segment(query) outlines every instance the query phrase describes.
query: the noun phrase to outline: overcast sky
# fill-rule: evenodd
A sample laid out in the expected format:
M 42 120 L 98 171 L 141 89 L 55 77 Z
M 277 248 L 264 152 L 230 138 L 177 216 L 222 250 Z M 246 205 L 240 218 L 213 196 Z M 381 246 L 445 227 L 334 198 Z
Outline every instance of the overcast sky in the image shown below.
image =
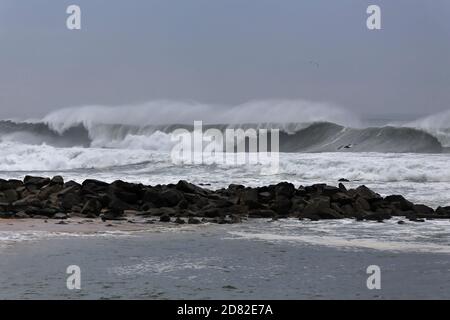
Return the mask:
M 89 104 L 120 105 L 140 103 L 157 99 L 190 100 L 206 103 L 233 105 L 252 100 L 279 99 L 303 99 L 336 104 L 362 115 L 405 114 L 426 114 L 450 108 L 450 1 L 444 0 L 231 0 L 0 0 L 0 117 L 37 117 L 59 108 Z M 366 27 L 366 9 L 369 4 L 379 4 L 382 9 L 382 31 L 369 31 Z M 66 30 L 66 7 L 71 4 L 79 4 L 82 10 L 82 31 Z

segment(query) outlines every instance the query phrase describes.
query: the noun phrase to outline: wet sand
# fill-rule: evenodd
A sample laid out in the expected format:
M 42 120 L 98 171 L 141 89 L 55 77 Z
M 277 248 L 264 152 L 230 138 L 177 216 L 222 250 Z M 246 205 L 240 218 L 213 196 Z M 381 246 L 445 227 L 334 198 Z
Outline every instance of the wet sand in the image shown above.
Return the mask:
M 121 221 L 106 221 L 104 222 L 100 219 L 72 218 L 64 220 L 46 219 L 0 219 L 0 232 L 5 231 L 15 231 L 19 232 L 26 231 L 58 232 L 67 233 L 97 233 L 113 231 L 122 231 L 126 232 L 152 230 L 156 229 L 163 226 L 176 228 L 178 226 L 174 224 L 166 224 L 158 222 L 157 220 L 153 221 L 151 219 L 143 219 L 139 220 L 133 219 Z

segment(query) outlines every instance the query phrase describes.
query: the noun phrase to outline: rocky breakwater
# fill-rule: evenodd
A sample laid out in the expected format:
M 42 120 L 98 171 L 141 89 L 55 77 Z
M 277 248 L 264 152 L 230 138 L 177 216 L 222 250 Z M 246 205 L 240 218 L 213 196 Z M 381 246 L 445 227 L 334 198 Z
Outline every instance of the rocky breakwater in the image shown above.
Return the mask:
M 60 175 L 52 178 L 27 176 L 22 180 L 0 180 L 0 218 L 11 219 L 39 218 L 44 219 L 65 219 L 69 217 L 100 218 L 105 221 L 112 220 L 128 220 L 132 217 L 141 217 L 166 222 L 199 224 L 203 222 L 226 223 L 238 223 L 247 218 L 269 218 L 273 219 L 292 218 L 316 220 L 349 218 L 360 220 L 383 221 L 397 215 L 416 222 L 421 222 L 425 219 L 450 219 L 450 207 L 440 207 L 435 210 L 425 205 L 412 203 L 399 194 L 383 197 L 363 185 L 355 189 L 347 189 L 342 183 L 337 187 L 321 184 L 296 188 L 293 184 L 285 182 L 274 185 L 252 188 L 239 185 L 231 185 L 227 188 L 212 191 L 181 180 L 176 184 L 149 186 L 119 181 L 110 183 L 94 180 L 85 180 L 82 184 L 72 181 L 65 182 Z

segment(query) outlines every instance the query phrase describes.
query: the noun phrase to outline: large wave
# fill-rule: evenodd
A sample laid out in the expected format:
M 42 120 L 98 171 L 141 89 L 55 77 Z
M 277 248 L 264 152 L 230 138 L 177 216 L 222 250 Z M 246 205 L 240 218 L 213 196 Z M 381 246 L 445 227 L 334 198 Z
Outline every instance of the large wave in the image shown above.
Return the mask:
M 39 121 L 20 122 L 0 121 L 0 140 L 4 142 L 17 142 L 36 145 L 45 144 L 58 147 L 72 147 L 77 146 L 103 148 L 154 150 L 169 151 L 173 145 L 170 134 L 174 130 L 181 127 L 192 131 L 194 121 L 199 120 L 203 121 L 205 130 L 211 127 L 217 128 L 223 131 L 229 127 L 280 129 L 280 152 L 374 152 L 397 153 L 439 153 L 445 151 L 450 144 L 450 132 L 449 128 L 450 112 L 398 126 L 364 127 L 358 119 L 344 110 L 326 103 L 313 103 L 305 101 L 280 101 L 251 102 L 236 106 L 224 106 L 164 101 L 155 101 L 140 105 L 121 107 L 91 106 L 64 109 L 51 113 Z
M 439 141 L 446 147 L 450 147 L 450 110 L 446 110 L 436 114 L 430 115 L 412 122 L 406 124 L 405 126 L 409 127 L 418 128 L 428 132 L 438 138 Z

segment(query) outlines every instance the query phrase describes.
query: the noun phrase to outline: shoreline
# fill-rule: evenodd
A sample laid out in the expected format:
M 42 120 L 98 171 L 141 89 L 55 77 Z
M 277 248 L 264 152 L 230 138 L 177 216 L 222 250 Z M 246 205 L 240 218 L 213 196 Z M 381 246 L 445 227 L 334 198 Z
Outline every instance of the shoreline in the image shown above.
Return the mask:
M 171 224 L 165 224 L 157 222 L 148 223 L 147 221 L 135 221 L 131 222 L 123 221 L 116 221 L 104 222 L 100 219 L 87 219 L 78 217 L 63 220 L 51 219 L 0 219 L 0 232 L 41 232 L 58 233 L 81 234 L 91 234 L 111 232 L 129 232 L 152 231 L 160 227 L 171 227 L 175 228 L 179 225 Z
M 61 175 L 52 178 L 27 176 L 22 180 L 0 180 L 0 227 L 9 221 L 35 221 L 59 220 L 58 224 L 66 224 L 67 219 L 79 219 L 76 224 L 83 225 L 83 221 L 97 223 L 95 220 L 110 228 L 116 223 L 135 225 L 126 227 L 132 229 L 142 225 L 148 226 L 153 223 L 198 224 L 207 223 L 228 224 L 239 223 L 246 219 L 261 218 L 276 219 L 291 218 L 316 221 L 320 220 L 351 219 L 382 222 L 393 217 L 402 217 L 414 222 L 423 222 L 427 219 L 443 219 L 450 220 L 450 206 L 434 209 L 422 204 L 414 204 L 400 195 L 391 195 L 383 197 L 365 186 L 347 190 L 342 180 L 337 187 L 324 184 L 297 187 L 287 182 L 261 187 L 248 187 L 232 184 L 227 188 L 212 190 L 182 180 L 175 184 L 151 186 L 125 182 L 120 180 L 110 183 L 89 179 L 80 184 L 74 181 L 65 182 Z
M 250 241 L 246 239 L 229 237 L 225 227 L 200 232 L 140 233 L 135 237 L 75 237 L 45 238 L 1 250 L 0 268 L 3 274 L 0 298 L 51 299 L 115 299 L 119 298 L 138 299 L 182 299 L 189 297 L 196 299 L 273 299 L 301 299 L 350 298 L 357 299 L 448 298 L 449 293 L 447 289 L 449 261 L 448 254 L 429 251 L 422 252 L 374 250 L 369 248 L 355 250 L 307 243 L 300 246 L 285 242 L 276 241 L 269 245 L 264 241 Z M 366 268 L 374 263 L 382 269 L 382 290 L 376 292 L 366 289 L 367 275 Z M 67 277 L 66 268 L 74 263 L 80 266 L 82 273 L 82 290 L 66 290 Z M 398 279 L 402 279 L 402 286 L 398 286 Z

